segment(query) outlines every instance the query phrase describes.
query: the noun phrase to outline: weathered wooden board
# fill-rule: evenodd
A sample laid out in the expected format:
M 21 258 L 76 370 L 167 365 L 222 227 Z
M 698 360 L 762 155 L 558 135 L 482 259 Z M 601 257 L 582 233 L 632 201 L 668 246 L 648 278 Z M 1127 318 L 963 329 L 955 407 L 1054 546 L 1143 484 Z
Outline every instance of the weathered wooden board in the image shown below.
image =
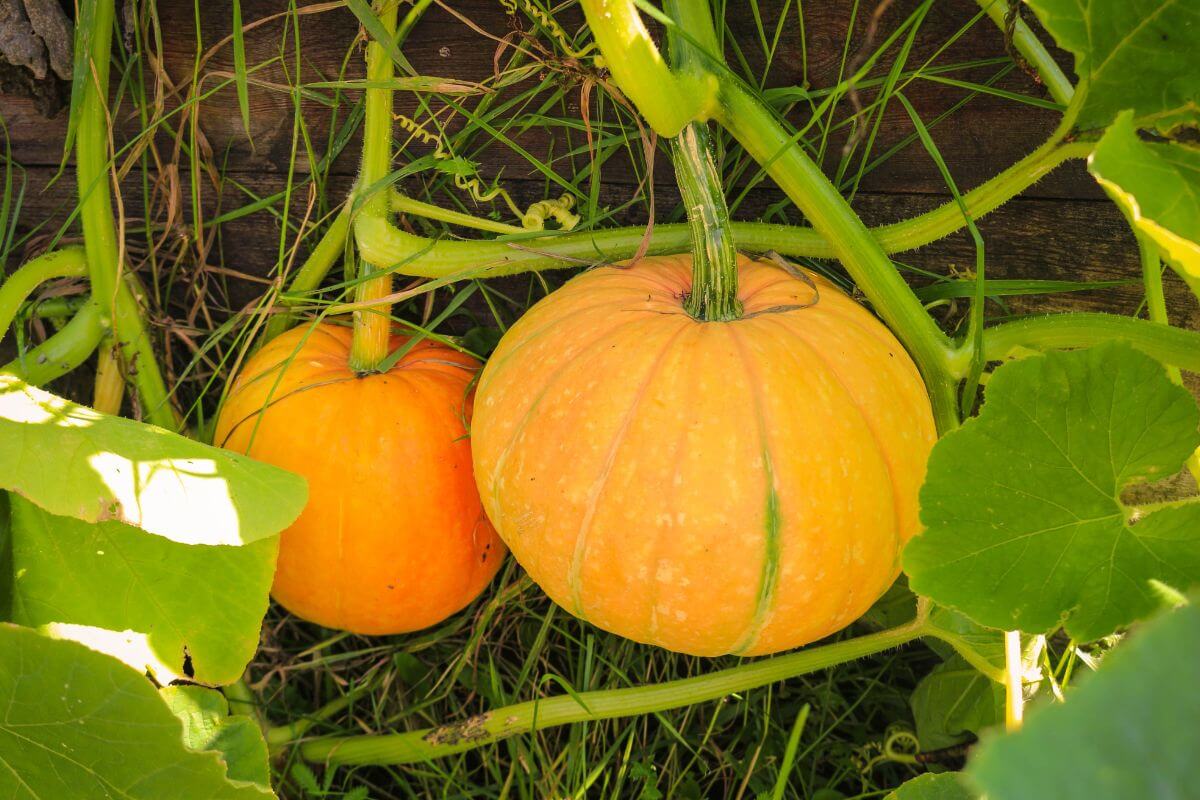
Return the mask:
M 1113 278 L 1137 274 L 1137 258 L 1132 237 L 1080 163 L 1062 167 L 983 223 L 990 274 L 997 277 Z M 204 99 L 198 121 L 225 176 L 257 194 L 268 195 L 284 186 L 292 145 L 294 104 L 286 86 L 296 72 L 297 56 L 291 20 L 278 16 L 246 33 L 249 64 L 263 64 L 250 91 L 252 139 L 244 132 L 232 87 Z M 1054 127 L 1055 113 L 980 94 L 932 133 L 962 190 L 978 184 L 1035 147 Z M 513 32 L 515 23 L 497 0 L 459 0 L 437 4 L 415 30 L 403 49 L 420 73 L 475 81 L 492 74 L 498 39 Z M 0 96 L 14 158 L 28 169 L 22 226 L 58 224 L 75 201 L 69 173 L 47 189 L 60 157 L 66 124 L 66 112 L 51 120 L 41 119 L 27 100 Z M 774 86 L 804 83 L 817 89 L 837 82 L 844 58 L 843 41 L 855 5 L 848 0 L 804 4 L 803 38 L 794 2 L 782 27 L 768 81 Z M 946 200 L 946 188 L 927 152 L 913 143 L 864 178 L 854 204 L 870 224 L 897 220 Z M 1005 56 L 1002 35 L 968 0 L 937 0 L 915 39 L 909 65 L 921 65 L 952 39 L 935 63 L 959 63 Z M 204 53 L 229 35 L 231 0 L 209 0 L 197 6 L 183 0 L 162 0 L 156 5 L 163 32 L 163 69 L 176 86 L 190 79 L 198 46 Z M 302 81 L 361 76 L 358 23 L 344 6 L 298 16 Z M 277 219 L 264 211 L 224 225 L 208 264 L 265 276 L 276 267 L 280 239 Z M 503 174 L 505 184 L 521 200 L 539 199 L 545 189 L 519 154 L 497 146 L 480 155 L 485 175 Z M 974 263 L 970 242 L 963 234 L 900 257 L 904 261 L 939 273 Z M 904 91 L 927 122 L 963 99 L 964 89 L 917 80 Z M 754 18 L 740 2 L 730 2 L 727 25 L 748 63 L 758 70 L 765 59 L 757 49 Z M 1054 305 L 1131 312 L 1140 298 L 1136 286 L 1123 291 L 1060 296 Z M 875 152 L 880 152 L 913 132 L 903 108 L 894 102 L 886 113 Z M 627 197 L 635 177 L 631 169 L 616 163 L 606 166 L 604 198 L 614 206 Z M 319 151 L 327 140 L 331 113 L 317 102 L 302 104 L 307 131 Z M 214 87 L 232 68 L 232 51 L 228 45 L 214 48 L 203 69 L 201 86 Z M 355 169 L 357 144 L 352 142 L 332 170 L 329 193 L 345 192 Z M 284 0 L 242 0 L 246 23 L 273 17 L 288 7 Z M 219 193 L 205 186 L 206 216 L 246 202 L 232 187 Z M 914 0 L 898 0 L 885 14 L 878 36 L 886 36 L 919 4 Z M 777 192 L 757 189 L 738 215 L 748 219 L 781 197 Z M 235 309 L 260 289 L 254 282 L 232 281 L 227 303 Z M 1014 69 L 996 85 L 1014 91 L 1040 93 L 1027 76 Z M 1172 310 L 1180 321 L 1199 322 L 1194 303 L 1176 291 Z M 121 189 L 129 208 L 140 208 L 141 179 L 135 169 Z M 126 107 L 117 110 L 118 142 L 138 132 L 139 124 Z M 533 127 L 518 142 L 535 155 L 544 155 L 548 138 Z M 865 2 L 853 22 L 855 48 L 863 41 L 865 21 L 874 5 Z M 670 177 L 664 170 L 658 192 L 661 206 L 674 202 Z M 994 65 L 971 69 L 955 76 L 981 81 L 999 69 Z M 568 117 L 579 115 L 579 94 L 571 92 L 567 104 L 553 113 Z M 780 2 L 761 2 L 765 25 L 772 31 Z M 1020 311 L 1049 307 L 1040 298 L 1020 298 L 1011 305 Z M 412 114 L 416 105 L 412 94 L 401 92 L 396 109 Z M 185 190 L 179 234 L 191 219 Z M 833 141 L 825 165 L 834 163 L 841 143 Z M 179 179 L 187 187 L 186 158 Z M 303 213 L 302 196 L 293 208 Z M 167 96 L 168 108 L 180 98 Z

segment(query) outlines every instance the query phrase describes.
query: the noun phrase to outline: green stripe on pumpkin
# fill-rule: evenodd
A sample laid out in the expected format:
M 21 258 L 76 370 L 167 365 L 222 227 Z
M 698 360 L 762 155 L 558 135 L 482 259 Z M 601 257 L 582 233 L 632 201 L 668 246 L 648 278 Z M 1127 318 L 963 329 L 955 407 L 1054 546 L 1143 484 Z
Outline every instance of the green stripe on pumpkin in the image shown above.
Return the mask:
M 773 466 L 769 451 L 764 449 L 762 455 L 767 486 L 767 492 L 764 521 L 764 558 L 754 613 L 747 633 L 731 652 L 736 655 L 740 655 L 754 645 L 766 623 L 767 617 L 774 605 L 779 576 L 779 565 L 781 549 L 780 535 L 781 521 L 779 505 L 779 498 L 775 485 Z

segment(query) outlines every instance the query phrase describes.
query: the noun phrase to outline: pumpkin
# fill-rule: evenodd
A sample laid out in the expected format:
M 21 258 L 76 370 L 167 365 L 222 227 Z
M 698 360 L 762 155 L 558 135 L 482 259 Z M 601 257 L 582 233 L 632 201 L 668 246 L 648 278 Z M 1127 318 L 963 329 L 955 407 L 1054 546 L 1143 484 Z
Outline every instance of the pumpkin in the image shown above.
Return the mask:
M 387 372 L 358 376 L 348 366 L 351 330 L 330 324 L 298 327 L 274 339 L 246 362 L 225 400 L 216 425 L 215 443 L 303 475 L 309 486 L 309 502 L 296 522 L 282 533 L 272 595 L 293 614 L 324 626 L 366 634 L 388 634 L 417 630 L 439 622 L 468 604 L 492 578 L 504 555 L 504 546 L 483 514 L 474 482 L 466 426 L 471 413 L 470 387 L 480 365 L 472 358 L 440 344 L 420 340 Z M 406 340 L 393 336 L 390 346 L 398 349 Z
M 643 258 L 631 267 L 602 267 L 582 274 L 534 306 L 506 333 L 479 379 L 473 428 L 474 468 L 486 512 L 520 564 L 554 601 L 582 619 L 633 640 L 695 655 L 764 654 L 799 646 L 837 631 L 864 613 L 898 576 L 900 548 L 918 531 L 918 491 L 936 434 L 930 404 L 918 371 L 900 344 L 880 321 L 825 279 L 739 257 L 739 294 L 744 316 L 729 322 L 699 322 L 682 309 L 692 281 L 691 256 Z

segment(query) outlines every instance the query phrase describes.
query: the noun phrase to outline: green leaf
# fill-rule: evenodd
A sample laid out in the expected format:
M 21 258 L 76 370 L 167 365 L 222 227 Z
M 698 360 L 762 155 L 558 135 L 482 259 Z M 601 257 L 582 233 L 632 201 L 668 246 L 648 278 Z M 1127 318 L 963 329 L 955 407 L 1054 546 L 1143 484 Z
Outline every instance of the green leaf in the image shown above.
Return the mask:
M 1143 142 L 1138 136 L 1130 113 L 1124 112 L 1103 136 L 1089 162 L 1089 170 L 1124 213 L 1132 226 L 1150 237 L 1159 247 L 1165 259 L 1174 267 L 1200 279 L 1200 149 L 1183 144 Z
M 91 630 L 63 629 L 59 635 L 93 641 L 108 640 L 122 646 L 101 648 L 141 671 L 149 670 L 163 683 L 181 676 L 219 685 L 237 680 L 258 647 L 261 622 L 267 608 L 278 542 L 276 537 L 242 547 L 183 545 L 113 521 L 93 524 L 51 514 L 16 496 L 10 498 L 14 586 L 13 621 L 26 625 L 66 624 L 127 633 L 120 641 Z M 189 654 L 193 675 L 184 674 L 184 648 Z
M 1099 670 L 1067 695 L 1066 702 L 1032 709 L 1020 731 L 1006 736 L 986 737 L 968 764 L 967 773 L 986 793 L 989 800 L 1094 800 L 1098 798 L 1176 800 L 1197 797 L 1197 755 L 1200 751 L 1200 692 L 1196 691 L 1196 666 L 1200 661 L 1200 606 L 1190 605 L 1153 621 L 1107 655 Z
M 886 796 L 884 800 L 973 800 L 976 796 L 968 790 L 957 773 L 942 773 L 938 774 L 925 774 L 906 782 L 897 789 Z
M 1104 128 L 1123 110 L 1132 108 L 1139 128 L 1153 125 L 1165 132 L 1186 123 L 1194 124 L 1200 107 L 1200 31 L 1200 5 L 1191 0 L 1026 0 L 1057 44 L 1075 54 L 1075 71 L 1088 88 L 1076 125 L 1085 130 Z
M 12 490 L 51 512 L 91 522 L 117 520 L 181 543 L 217 545 L 245 544 L 271 536 L 291 524 L 303 508 L 307 495 L 303 478 L 237 454 L 205 445 L 156 427 L 97 412 L 28 385 L 10 376 L 0 376 L 0 489 Z
M 241 4 L 240 0 L 233 0 L 232 9 L 232 26 L 234 73 L 237 98 L 243 126 L 249 140 L 251 136 L 247 68 Z
M 0 796 L 17 800 L 47 800 L 67 797 L 73 800 L 162 800 L 166 798 L 204 798 L 208 800 L 261 800 L 275 795 L 254 785 L 231 783 L 216 752 L 195 753 L 183 745 L 181 724 L 145 677 L 114 659 L 74 642 L 46 638 L 27 628 L 0 623 L 0 707 L 6 710 L 0 717 Z
M 1005 364 L 990 379 L 982 413 L 936 444 L 921 493 L 921 513 L 926 530 L 911 541 L 904 551 L 904 566 L 914 591 L 957 609 L 984 626 L 1042 634 L 1062 624 L 1079 641 L 1095 640 L 1155 610 L 1160 605 L 1148 582 L 1153 578 L 1183 589 L 1200 578 L 1200 504 L 1165 507 L 1133 523 L 1119 497 L 1122 489 L 1138 481 L 1162 479 L 1178 471 L 1200 441 L 1196 403 L 1186 390 L 1172 383 L 1159 363 L 1120 341 L 1087 350 L 1050 353 Z
M 920 681 L 910 700 L 917 735 L 922 752 L 950 747 L 963 742 L 972 734 L 978 735 L 983 729 L 1004 721 L 1004 687 L 981 674 L 960 657 L 954 656 L 949 660 L 940 664 Z
M 159 692 L 169 708 L 183 722 L 183 742 L 189 749 L 197 752 L 214 751 L 225 764 L 227 776 L 231 781 L 256 784 L 265 789 L 270 789 L 270 774 L 268 749 L 260 728 L 251 717 L 243 715 L 230 715 L 228 701 L 219 691 L 199 686 L 183 685 L 166 687 Z

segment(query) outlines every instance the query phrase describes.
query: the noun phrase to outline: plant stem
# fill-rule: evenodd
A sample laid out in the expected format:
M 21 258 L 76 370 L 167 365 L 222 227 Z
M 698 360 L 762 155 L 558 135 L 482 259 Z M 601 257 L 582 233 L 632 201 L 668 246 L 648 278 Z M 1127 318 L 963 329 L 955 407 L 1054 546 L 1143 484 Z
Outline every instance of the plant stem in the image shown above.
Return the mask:
M 295 275 L 288 287 L 288 292 L 301 293 L 309 292 L 318 288 L 321 282 L 339 256 L 343 254 L 351 219 L 351 203 L 347 202 L 332 221 L 328 228 Z M 271 316 L 266 323 L 260 343 L 264 344 L 289 329 L 294 321 L 293 311 L 286 310 Z
M 99 345 L 92 408 L 101 413 L 115 415 L 120 413 L 125 391 L 125 379 L 121 370 L 120 359 L 115 342 L 111 335 L 106 335 Z
M 1136 318 L 1102 313 L 1061 313 L 1032 317 L 1000 324 L 986 329 L 984 333 L 985 361 L 1005 360 L 1021 348 L 1046 349 L 1068 349 L 1089 347 L 1108 340 L 1125 340 L 1155 359 L 1191 372 L 1200 373 L 1200 333 Z
M 163 427 L 176 430 L 179 424 L 157 365 L 151 341 L 144 325 L 142 308 L 128 285 L 120 279 L 120 257 L 109 182 L 109 124 L 107 106 L 111 45 L 114 27 L 114 0 L 95 0 L 89 59 L 85 74 L 73 78 L 83 82 L 80 107 L 71 111 L 79 113 L 76 139 L 76 175 L 80 200 L 80 216 L 92 290 L 91 301 L 99 310 L 103 323 L 110 327 L 126 369 L 134 379 L 142 399 L 143 412 L 148 420 Z
M 362 220 L 355 233 L 363 257 L 377 264 L 399 265 L 401 273 L 418 277 L 443 278 L 474 270 L 477 277 L 493 277 L 527 271 L 579 266 L 599 262 L 615 262 L 635 255 L 646 232 L 642 226 L 482 241 L 431 240 L 404 232 L 382 220 Z M 962 197 L 972 218 L 978 219 L 1016 195 L 1068 159 L 1088 156 L 1093 144 L 1073 143 L 1037 151 Z M 773 250 L 790 257 L 835 258 L 834 246 L 811 228 L 782 224 L 734 221 L 730 225 L 737 248 L 753 252 Z M 907 220 L 874 228 L 870 230 L 886 253 L 896 253 L 918 248 L 959 230 L 966 224 L 960 207 L 954 201 Z M 681 223 L 653 226 L 648 254 L 674 253 L 687 250 L 691 242 L 689 225 Z
M 381 182 L 389 175 L 392 155 L 392 90 L 388 88 L 370 88 L 365 91 L 365 109 L 362 164 L 355 195 L 356 235 L 358 225 L 369 220 L 386 222 L 389 211 L 389 194 Z M 390 337 L 390 305 L 383 304 L 353 311 L 354 329 L 350 357 L 350 368 L 361 374 L 375 372 L 387 356 Z M 390 264 L 374 261 L 363 253 L 359 283 L 356 288 L 355 303 L 369 304 L 391 294 L 392 274 L 386 269 Z M 367 49 L 366 81 L 377 87 L 388 87 L 393 77 L 393 62 L 385 46 L 372 38 Z M 377 9 L 378 19 L 390 38 L 396 35 L 398 0 L 382 0 L 382 7 Z
M 1163 264 L 1157 244 L 1147 235 L 1137 230 L 1133 230 L 1138 242 L 1142 272 L 1145 299 L 1149 318 L 1152 322 L 1169 327 L 1169 323 L 1162 277 Z M 1188 458 L 1187 468 L 1199 485 L 1200 483 L 1200 448 Z M 1166 366 L 1168 377 L 1176 384 L 1182 386 L 1183 382 L 1180 370 L 1176 365 Z
M 881 316 L 913 356 L 926 382 L 938 427 L 943 432 L 958 426 L 957 382 L 950 369 L 955 347 L 926 311 L 881 247 L 830 181 L 768 111 L 741 86 L 728 82 L 722 84 L 722 123 L 768 173 L 808 219 L 817 233 L 832 245 L 835 254 Z M 954 205 L 955 212 L 961 217 L 962 211 Z
M 582 0 L 581 5 L 594 37 L 616 82 L 658 134 L 667 137 L 675 137 L 690 121 L 707 119 L 715 110 L 717 94 L 715 76 L 693 72 L 676 73 L 669 68 L 643 23 L 635 3 L 630 0 Z
M 84 277 L 88 271 L 84 249 L 77 245 L 44 254 L 27 262 L 12 273 L 0 286 L 0 341 L 2 341 L 22 305 L 37 287 L 50 280 L 68 277 Z
M 0 374 L 13 375 L 32 385 L 41 386 L 73 370 L 89 358 L 108 331 L 108 325 L 97 304 L 89 302 L 81 308 L 63 328 L 39 345 L 0 368 Z
M 566 724 L 647 714 L 708 701 L 813 672 L 895 648 L 923 636 L 926 622 L 923 616 L 905 625 L 865 636 L 756 661 L 705 675 L 652 685 L 576 693 L 517 704 L 472 717 L 458 723 L 397 734 L 342 737 L 315 740 L 301 744 L 299 753 L 306 760 L 331 764 L 398 764 L 424 761 L 471 749 L 520 733 L 526 733 Z
M 1023 657 L 1019 630 L 1011 630 L 1004 633 L 1005 651 L 1005 681 L 1006 699 L 1005 710 L 1006 731 L 1012 732 L 1020 729 L 1022 723 L 1024 703 L 1023 690 Z
M 1068 105 L 1074 93 L 1074 87 L 1044 46 L 1025 22 L 1018 19 L 1013 30 L 1012 42 L 1019 54 L 1034 67 L 1051 96 L 1059 104 Z M 1006 31 L 1007 19 L 1010 9 L 1007 0 L 978 0 L 979 5 L 1002 31 Z
M 741 317 L 742 310 L 738 295 L 738 255 L 729 228 L 728 210 L 722 188 L 720 175 L 713 157 L 707 123 L 692 122 L 673 140 L 671 150 L 682 198 L 686 209 L 692 236 L 693 277 L 691 290 L 683 306 L 693 318 L 704 321 L 727 321 Z

